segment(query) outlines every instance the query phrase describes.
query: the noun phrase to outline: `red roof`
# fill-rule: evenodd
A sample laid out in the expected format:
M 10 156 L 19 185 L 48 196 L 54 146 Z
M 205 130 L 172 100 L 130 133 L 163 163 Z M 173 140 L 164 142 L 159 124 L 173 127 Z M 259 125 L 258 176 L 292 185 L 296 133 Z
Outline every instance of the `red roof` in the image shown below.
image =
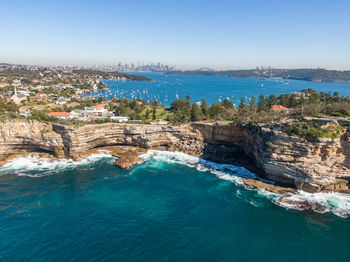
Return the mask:
M 281 111 L 288 110 L 288 108 L 280 105 L 272 105 L 272 110 L 275 111 Z
M 48 113 L 47 116 L 52 116 L 57 117 L 62 116 L 62 117 L 66 116 L 70 116 L 73 114 L 66 112 L 50 112 L 52 113 Z
M 92 107 L 97 109 L 98 108 L 103 108 L 108 105 L 106 104 L 108 103 L 103 103 L 105 104 L 99 104 Z

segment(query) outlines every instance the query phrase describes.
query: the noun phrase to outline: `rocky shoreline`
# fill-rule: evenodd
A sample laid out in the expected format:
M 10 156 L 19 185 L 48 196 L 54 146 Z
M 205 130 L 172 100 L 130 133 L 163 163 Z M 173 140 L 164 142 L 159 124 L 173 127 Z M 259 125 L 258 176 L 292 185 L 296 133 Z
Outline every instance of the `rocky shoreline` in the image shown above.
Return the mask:
M 24 155 L 35 152 L 43 157 L 64 158 L 79 160 L 104 149 L 117 158 L 116 165 L 122 168 L 130 168 L 141 161 L 139 155 L 150 149 L 177 151 L 215 161 L 244 166 L 261 177 L 272 182 L 271 184 L 256 180 L 244 179 L 244 184 L 249 187 L 261 189 L 283 195 L 299 190 L 310 192 L 338 192 L 349 193 L 350 168 L 350 131 L 345 128 L 340 138 L 321 138 L 314 141 L 309 141 L 303 138 L 289 135 L 277 124 L 269 124 L 254 126 L 247 125 L 242 126 L 220 123 L 205 123 L 201 122 L 181 125 L 157 125 L 119 124 L 113 123 L 89 125 L 78 127 L 66 126 L 29 120 L 14 119 L 2 122 L 0 126 L 0 165 L 20 155 Z

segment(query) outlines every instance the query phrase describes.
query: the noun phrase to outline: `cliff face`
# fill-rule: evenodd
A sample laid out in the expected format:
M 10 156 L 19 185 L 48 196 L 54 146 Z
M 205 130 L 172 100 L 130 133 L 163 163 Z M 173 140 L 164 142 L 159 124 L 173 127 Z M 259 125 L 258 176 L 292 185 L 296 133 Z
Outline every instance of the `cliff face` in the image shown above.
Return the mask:
M 108 123 L 110 124 L 92 125 L 88 125 L 78 128 L 72 128 L 53 124 L 53 130 L 62 136 L 64 147 L 65 145 L 66 157 L 71 157 L 74 159 L 79 159 L 84 152 L 93 148 L 111 145 L 125 145 L 151 149 L 157 149 L 161 148 L 167 150 L 176 150 L 190 154 L 201 155 L 203 148 L 203 140 L 199 132 L 195 130 L 189 125 L 177 126 L 138 125 L 120 124 Z
M 26 120 L 9 120 L 0 124 L 0 161 L 16 153 L 31 152 L 47 152 L 57 157 L 79 159 L 85 156 L 87 151 L 100 147 L 115 145 L 123 145 L 139 147 L 149 149 L 161 149 L 173 151 L 179 151 L 194 155 L 209 157 L 216 161 L 233 162 L 242 163 L 242 160 L 251 160 L 242 164 L 254 165 L 253 170 L 265 177 L 280 184 L 291 186 L 308 191 L 333 190 L 346 189 L 347 181 L 338 179 L 350 177 L 350 132 L 345 130 L 341 138 L 322 138 L 311 142 L 301 138 L 287 135 L 278 125 L 250 126 L 237 126 L 226 124 L 199 123 L 177 126 L 170 126 L 118 124 L 112 123 L 79 127 L 71 127 L 47 124 Z
M 231 156 L 234 156 L 234 151 L 238 152 L 238 156 L 243 153 L 255 163 L 258 174 L 281 185 L 291 186 L 303 190 L 312 192 L 328 190 L 332 191 L 337 190 L 348 190 L 347 186 L 350 175 L 350 131 L 346 130 L 340 138 L 320 138 L 309 141 L 304 138 L 289 135 L 278 125 L 267 124 L 262 126 L 243 126 L 223 125 L 201 124 L 194 124 L 197 130 L 200 130 L 204 140 L 204 153 L 209 155 L 212 154 L 216 155 L 216 149 L 225 146 L 224 151 L 231 151 Z
M 52 130 L 52 125 L 29 120 L 14 120 L 6 121 L 0 123 L 0 164 L 7 158 L 17 154 L 20 154 L 26 152 L 48 152 L 57 157 L 63 157 L 63 148 L 62 137 Z

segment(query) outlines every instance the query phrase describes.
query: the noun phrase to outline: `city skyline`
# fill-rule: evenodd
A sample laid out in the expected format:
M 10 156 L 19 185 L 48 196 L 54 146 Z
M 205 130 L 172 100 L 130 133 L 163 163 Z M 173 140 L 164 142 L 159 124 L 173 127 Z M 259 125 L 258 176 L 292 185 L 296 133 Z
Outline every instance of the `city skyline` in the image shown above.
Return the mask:
M 6 37 L 0 43 L 0 63 L 48 65 L 115 65 L 117 60 L 129 64 L 141 61 L 146 64 L 157 62 L 181 69 L 193 69 L 207 67 L 218 70 L 235 69 L 251 69 L 257 66 L 270 66 L 276 68 L 322 68 L 342 70 L 350 70 L 350 49 L 348 44 L 350 39 L 347 29 L 350 24 L 350 3 L 343 0 L 327 1 L 302 1 L 284 2 L 273 0 L 263 2 L 254 0 L 244 1 L 219 1 L 214 3 L 210 1 L 179 1 L 175 3 L 168 3 L 161 1 L 144 2 L 140 1 L 123 2 L 119 1 L 63 1 L 52 3 L 42 1 L 30 2 L 20 1 L 2 1 L 3 20 L 8 22 L 0 24 L 0 34 Z

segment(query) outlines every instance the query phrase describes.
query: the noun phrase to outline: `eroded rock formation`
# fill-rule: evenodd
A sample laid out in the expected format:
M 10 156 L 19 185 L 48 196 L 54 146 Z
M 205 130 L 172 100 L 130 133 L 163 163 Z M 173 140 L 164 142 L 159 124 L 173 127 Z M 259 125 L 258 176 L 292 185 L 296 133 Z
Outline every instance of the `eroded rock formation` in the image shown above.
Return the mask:
M 282 185 L 313 192 L 322 191 L 346 191 L 348 186 L 350 151 L 350 131 L 344 130 L 340 138 L 321 138 L 311 141 L 300 137 L 288 135 L 279 124 L 269 124 L 258 126 L 239 126 L 227 124 L 209 123 L 195 123 L 175 126 L 168 125 L 117 124 L 113 123 L 89 125 L 75 127 L 41 123 L 36 121 L 16 119 L 2 122 L 0 126 L 0 161 L 4 162 L 8 159 L 27 152 L 45 152 L 59 158 L 72 158 L 77 160 L 86 156 L 87 152 L 103 147 L 120 145 L 146 149 L 158 149 L 181 152 L 210 158 L 216 161 L 240 164 L 246 166 L 263 177 Z M 138 161 L 137 155 L 139 151 L 127 150 L 119 153 L 119 158 L 124 154 L 124 160 L 129 159 L 128 164 L 123 165 L 123 161 L 119 160 L 119 165 L 123 167 L 129 167 Z

